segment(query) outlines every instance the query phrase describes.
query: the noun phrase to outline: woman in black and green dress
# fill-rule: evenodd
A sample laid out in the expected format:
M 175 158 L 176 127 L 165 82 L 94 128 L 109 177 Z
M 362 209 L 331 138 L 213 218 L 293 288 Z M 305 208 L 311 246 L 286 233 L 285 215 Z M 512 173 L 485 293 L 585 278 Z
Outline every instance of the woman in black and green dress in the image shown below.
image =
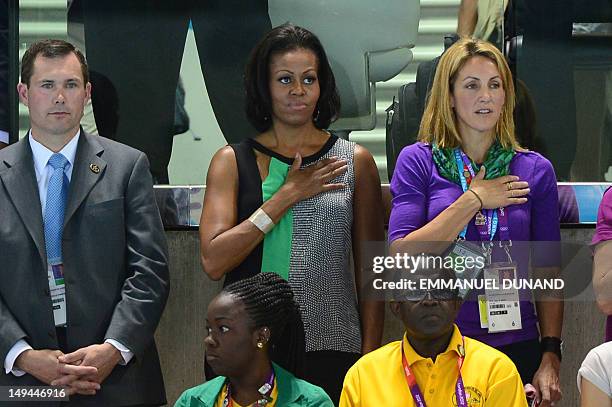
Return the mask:
M 214 156 L 209 167 L 204 205 L 200 225 L 201 259 L 204 270 L 210 278 L 217 280 L 225 276 L 225 284 L 262 272 L 276 272 L 290 282 L 303 315 L 306 337 L 305 379 L 324 388 L 334 401 L 338 401 L 344 375 L 361 354 L 375 349 L 380 345 L 384 316 L 383 303 L 360 299 L 356 289 L 362 282 L 361 242 L 384 240 L 380 183 L 376 166 L 370 153 L 363 147 L 336 137 L 325 130 L 338 115 L 340 104 L 334 77 L 324 50 L 316 36 L 307 30 L 286 23 L 269 32 L 254 49 L 246 68 L 245 79 L 248 118 L 260 133 L 256 138 L 222 148 Z

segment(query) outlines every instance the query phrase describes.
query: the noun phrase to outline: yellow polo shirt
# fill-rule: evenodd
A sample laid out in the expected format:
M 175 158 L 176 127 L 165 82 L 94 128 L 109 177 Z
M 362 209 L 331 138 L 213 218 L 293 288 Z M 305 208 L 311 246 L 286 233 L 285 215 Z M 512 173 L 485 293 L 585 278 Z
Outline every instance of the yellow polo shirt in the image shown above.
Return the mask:
M 407 407 L 415 404 L 407 384 L 402 365 L 400 340 L 389 344 L 362 357 L 348 372 L 345 378 L 340 401 L 340 407 L 364 406 Z M 469 407 L 527 407 L 522 381 L 514 364 L 505 354 L 476 340 L 465 337 L 465 357 L 462 369 L 462 375 Z M 447 350 L 436 357 L 435 363 L 429 358 L 424 358 L 417 354 L 404 336 L 403 340 L 407 361 L 416 379 L 428 407 L 438 407 L 457 406 L 455 388 L 458 375 L 457 359 L 459 355 L 456 347 L 462 343 L 460 331 L 455 325 L 453 334 Z

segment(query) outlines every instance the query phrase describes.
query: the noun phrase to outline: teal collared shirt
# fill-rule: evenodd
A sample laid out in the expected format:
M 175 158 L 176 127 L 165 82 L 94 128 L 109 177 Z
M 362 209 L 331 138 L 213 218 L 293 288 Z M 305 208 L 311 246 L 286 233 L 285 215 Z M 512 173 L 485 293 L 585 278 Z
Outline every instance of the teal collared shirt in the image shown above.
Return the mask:
M 276 407 L 335 407 L 327 394 L 319 387 L 297 378 L 290 373 L 279 366 L 273 363 L 273 367 L 276 374 L 276 380 L 278 387 L 278 399 L 276 403 Z M 218 396 L 221 391 L 226 380 L 223 375 L 197 386 L 189 389 L 184 392 L 175 403 L 174 407 L 214 407 Z

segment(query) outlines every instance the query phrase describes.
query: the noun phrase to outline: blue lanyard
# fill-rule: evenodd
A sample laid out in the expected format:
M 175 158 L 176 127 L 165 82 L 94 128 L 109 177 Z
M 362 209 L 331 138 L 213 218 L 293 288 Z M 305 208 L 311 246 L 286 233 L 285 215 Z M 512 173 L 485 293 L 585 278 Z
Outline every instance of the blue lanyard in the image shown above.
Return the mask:
M 480 236 L 480 241 L 492 241 L 499 225 L 498 211 L 496 210 L 486 209 L 488 210 L 483 210 L 481 216 L 484 216 L 484 224 L 477 222 L 476 226 Z M 471 163 L 465 153 L 458 148 L 454 148 L 454 153 L 457 166 L 458 174 L 463 192 L 466 192 L 469 186 L 468 181 L 464 173 L 464 166 L 469 171 L 470 177 L 470 182 L 476 175 Z M 460 233 L 459 237 L 464 240 L 467 232 L 467 223 Z M 507 225 L 507 219 L 504 219 L 504 223 Z M 505 230 L 509 230 L 506 225 Z

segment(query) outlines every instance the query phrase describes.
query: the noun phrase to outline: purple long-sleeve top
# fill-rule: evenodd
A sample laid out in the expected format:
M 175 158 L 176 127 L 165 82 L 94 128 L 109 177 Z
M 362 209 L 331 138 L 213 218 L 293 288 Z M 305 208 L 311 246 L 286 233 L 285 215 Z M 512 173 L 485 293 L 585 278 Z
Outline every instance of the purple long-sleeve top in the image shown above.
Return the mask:
M 612 240 L 612 188 L 609 188 L 604 194 L 598 210 L 597 224 L 595 233 L 592 240 L 592 245 L 594 246 L 601 242 Z M 608 341 L 612 341 L 612 316 L 607 316 L 605 340 Z
M 511 249 L 513 260 L 518 264 L 518 278 L 527 278 L 530 252 L 533 266 L 559 266 L 559 253 L 551 256 L 551 243 L 556 246 L 560 239 L 557 185 L 553 167 L 549 161 L 536 152 L 517 152 L 510 164 L 510 174 L 518 176 L 520 180 L 528 182 L 530 189 L 527 204 L 513 205 L 506 208 L 511 239 L 514 245 Z M 402 238 L 431 221 L 463 194 L 462 187 L 440 176 L 433 160 L 431 145 L 418 142 L 403 149 L 399 156 L 390 186 L 392 197 L 392 207 L 389 224 L 389 242 Z M 505 332 L 489 334 L 487 330 L 480 327 L 478 307 L 476 296 L 483 292 L 472 292 L 461 308 L 456 321 L 463 334 L 496 347 L 527 340 L 538 338 L 537 319 L 530 292 L 521 292 L 521 311 L 522 329 Z M 468 225 L 466 240 L 479 241 L 479 235 L 472 218 Z M 501 248 L 493 251 L 492 261 L 506 261 L 507 257 Z M 533 245 L 529 251 L 529 242 L 542 242 Z M 493 238 L 499 241 L 499 231 Z

